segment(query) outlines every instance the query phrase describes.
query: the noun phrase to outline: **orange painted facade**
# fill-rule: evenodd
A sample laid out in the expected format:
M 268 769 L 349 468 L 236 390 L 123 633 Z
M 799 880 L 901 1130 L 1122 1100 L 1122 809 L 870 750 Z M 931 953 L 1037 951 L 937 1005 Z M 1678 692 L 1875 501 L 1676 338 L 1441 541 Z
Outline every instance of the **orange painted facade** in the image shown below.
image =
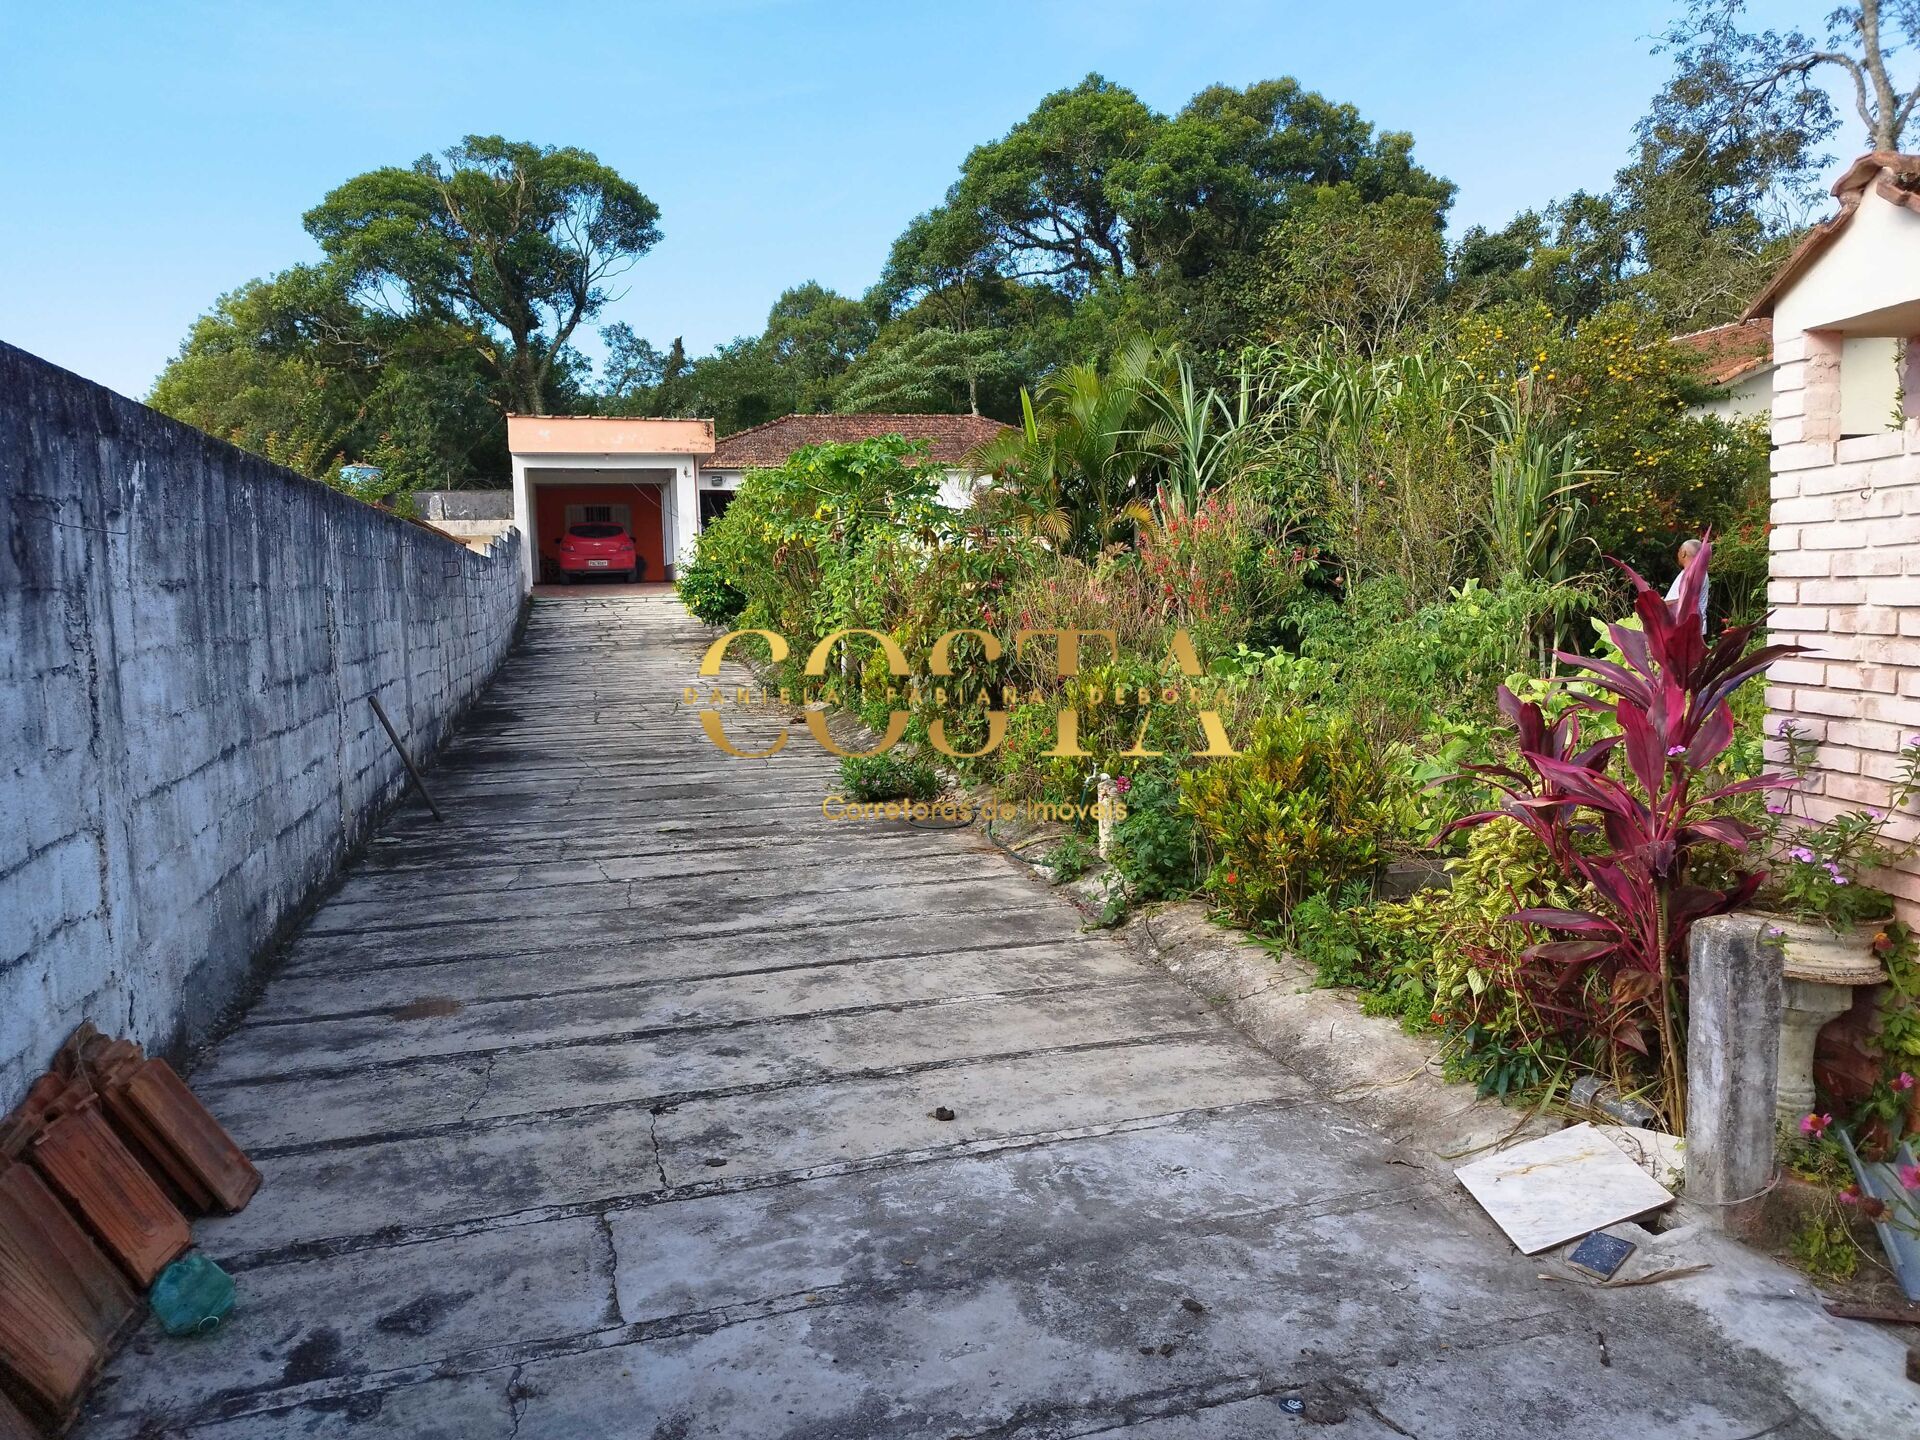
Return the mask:
M 540 416 L 508 416 L 509 449 L 516 455 L 564 454 L 577 455 L 663 454 L 708 455 L 715 449 L 713 421 L 709 419 L 663 419 L 608 417 Z

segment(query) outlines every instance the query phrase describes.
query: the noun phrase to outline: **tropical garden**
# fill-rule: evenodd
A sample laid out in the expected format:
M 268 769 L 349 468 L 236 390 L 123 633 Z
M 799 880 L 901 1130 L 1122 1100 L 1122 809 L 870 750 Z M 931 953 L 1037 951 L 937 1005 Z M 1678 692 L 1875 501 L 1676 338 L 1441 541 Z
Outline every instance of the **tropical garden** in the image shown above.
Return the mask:
M 1489 1093 L 1543 1097 L 1592 1072 L 1685 1125 L 1685 933 L 1691 920 L 1760 899 L 1788 913 L 1872 921 L 1890 912 L 1865 880 L 1887 851 L 1875 814 L 1816 831 L 1795 826 L 1791 763 L 1769 771 L 1762 738 L 1767 488 L 1766 428 L 1707 414 L 1700 353 L 1672 338 L 1734 320 L 1826 204 L 1818 181 L 1835 155 L 1902 146 L 1916 88 L 1891 72 L 1920 42 L 1920 13 L 1874 0 L 1835 12 L 1818 35 L 1750 27 L 1738 2 L 1693 0 L 1656 44 L 1673 61 L 1610 186 L 1548 198 L 1503 226 L 1447 231 L 1455 187 L 1417 162 L 1414 141 L 1291 79 L 1206 88 L 1170 115 L 1099 74 L 1045 96 L 1028 117 L 968 153 L 940 202 L 907 223 L 866 294 L 797 283 L 772 305 L 765 329 L 703 355 L 605 319 L 620 276 L 660 240 L 663 217 L 642 191 L 587 152 L 474 136 L 440 156 L 348 179 L 303 217 L 322 258 L 233 290 L 198 322 L 150 397 L 158 408 L 369 498 L 506 480 L 506 412 L 713 416 L 721 435 L 790 411 L 975 412 L 1009 425 L 974 461 L 988 481 L 968 509 L 939 503 L 940 470 L 903 441 L 816 448 L 748 479 L 678 582 L 703 621 L 787 636 L 793 656 L 770 678 L 861 712 L 879 731 L 905 705 L 903 743 L 848 770 L 863 795 L 928 793 L 947 776 L 1008 798 L 1083 803 L 1108 784 L 1127 806 L 1110 851 L 1124 908 L 1192 896 L 1442 1045 L 1451 1073 Z M 1910 1129 L 1920 1052 L 1920 972 L 1906 931 L 1889 922 L 1876 941 L 1895 978 L 1876 1077 L 1849 1105 Z M 965 629 L 943 652 L 956 683 L 890 696 L 881 635 L 922 669 L 940 637 Z M 799 668 L 817 642 L 847 628 L 828 694 Z M 1016 644 L 1017 631 L 1092 631 L 1072 675 L 1053 642 Z M 1380 880 L 1396 863 L 1445 877 L 1392 900 Z M 1666 600 L 1686 538 L 1709 540 Z M 1217 714 L 1230 755 L 1197 723 Z
M 1616 189 L 1448 249 L 1407 217 L 1445 208 L 1397 136 L 1369 140 L 1351 178 L 1265 192 L 1275 212 L 1252 251 L 1188 277 L 1171 313 L 1161 233 L 1105 206 L 1117 243 L 1078 251 L 1087 227 L 1012 223 L 998 209 L 1045 192 L 1030 174 L 1017 201 L 969 171 L 909 239 L 972 223 L 990 245 L 942 283 L 959 287 L 1025 262 L 1074 275 L 1072 317 L 1101 313 L 1107 339 L 1016 390 L 1009 429 L 973 457 L 986 483 L 966 510 L 938 503 L 939 469 L 901 440 L 815 448 L 749 478 L 679 581 L 687 605 L 717 627 L 778 631 L 793 648 L 769 673 L 787 695 L 858 709 L 877 734 L 905 712 L 902 744 L 846 765 L 860 796 L 929 794 L 943 772 L 1000 797 L 1082 805 L 1108 786 L 1125 801 L 1108 856 L 1122 883 L 1104 919 L 1164 898 L 1192 897 L 1439 1043 L 1452 1073 L 1490 1093 L 1541 1099 L 1594 1072 L 1684 1129 L 1687 930 L 1694 919 L 1754 904 L 1817 919 L 1869 920 L 1896 980 L 1878 1075 L 1852 1105 L 1912 1125 L 1914 946 L 1867 877 L 1889 854 L 1878 812 L 1809 831 L 1794 816 L 1794 766 L 1766 760 L 1759 676 L 1791 648 L 1764 643 L 1768 439 L 1763 426 L 1706 414 L 1696 355 L 1670 338 L 1681 324 L 1728 319 L 1797 233 L 1784 204 L 1821 133 L 1813 99 L 1784 89 L 1720 109 L 1706 80 L 1740 59 L 1735 37 L 1696 30 Z M 901 689 L 879 637 L 924 666 L 937 651 L 949 680 Z M 1113 87 L 1092 82 L 1043 105 L 1105 114 Z M 1390 899 L 1380 881 L 1396 863 L 1445 876 Z M 1077 668 L 1020 632 L 1080 632 Z M 1086 865 L 1092 824 L 1062 841 L 1060 869 Z M 847 629 L 835 664 L 809 678 L 802 658 Z M 1038 118 L 1002 146 L 1044 154 Z M 1186 229 L 1177 251 L 1219 243 L 1225 228 Z M 1198 722 L 1202 708 L 1221 717 L 1231 755 Z M 1706 539 L 1682 570 L 1679 544 Z

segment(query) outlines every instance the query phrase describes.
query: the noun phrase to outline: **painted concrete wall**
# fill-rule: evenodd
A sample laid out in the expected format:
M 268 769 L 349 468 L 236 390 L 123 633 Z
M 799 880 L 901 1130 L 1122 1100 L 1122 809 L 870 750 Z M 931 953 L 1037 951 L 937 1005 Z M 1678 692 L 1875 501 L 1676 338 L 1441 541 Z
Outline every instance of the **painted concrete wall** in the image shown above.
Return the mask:
M 1890 203 L 1869 185 L 1849 223 L 1775 302 L 1773 310 L 1775 336 L 1825 329 L 1898 337 L 1913 333 L 1911 312 L 1920 305 L 1920 269 L 1913 261 L 1920 248 L 1920 212 Z
M 1763 368 L 1715 389 L 1711 399 L 1691 408 L 1692 414 L 1714 416 L 1729 422 L 1766 418 L 1770 412 L 1773 386 L 1771 368 Z
M 477 522 L 494 521 L 510 522 L 512 515 L 512 495 L 509 488 L 477 490 L 439 490 L 414 492 L 416 512 L 420 517 L 435 523 L 448 520 Z
M 367 701 L 376 695 L 416 753 L 429 754 L 489 677 L 514 635 L 522 601 L 517 534 L 483 555 L 219 442 L 18 350 L 0 343 L 0 491 L 7 540 L 0 553 L 0 1106 L 9 1107 L 83 1017 L 166 1051 L 199 1038 L 244 989 L 254 964 L 403 785 L 402 770 Z
M 1767 694 L 1769 735 L 1789 719 L 1819 745 L 1819 773 L 1811 791 L 1796 802 L 1817 822 L 1863 807 L 1886 808 L 1903 749 L 1920 733 L 1920 337 L 1907 347 L 1907 418 L 1902 428 L 1843 439 L 1841 373 L 1846 337 L 1835 331 L 1785 332 L 1776 321 L 1770 580 L 1774 640 L 1806 644 L 1814 653 L 1772 666 Z M 1904 918 L 1920 923 L 1920 860 L 1910 860 L 1879 882 L 1898 897 Z M 1904 842 L 1920 832 L 1912 806 L 1890 820 L 1889 838 Z M 1783 760 L 1785 747 L 1770 739 L 1769 756 Z

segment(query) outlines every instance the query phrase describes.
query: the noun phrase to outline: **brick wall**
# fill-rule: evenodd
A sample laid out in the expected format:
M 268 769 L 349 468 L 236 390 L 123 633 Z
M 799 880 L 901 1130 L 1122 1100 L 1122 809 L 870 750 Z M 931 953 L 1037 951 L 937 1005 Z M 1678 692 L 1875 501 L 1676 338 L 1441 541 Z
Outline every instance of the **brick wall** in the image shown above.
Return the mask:
M 1849 439 L 1839 439 L 1841 335 L 1811 331 L 1775 336 L 1770 597 L 1775 640 L 1805 643 L 1817 653 L 1775 664 L 1768 679 L 1769 735 L 1787 717 L 1819 744 L 1820 775 L 1800 804 L 1812 818 L 1822 820 L 1866 806 L 1885 808 L 1902 747 L 1920 732 L 1920 407 L 1920 342 L 1908 344 L 1905 389 L 1908 420 L 1903 429 Z M 1906 919 L 1920 922 L 1920 860 L 1879 881 L 1899 898 Z M 1891 821 L 1889 837 L 1903 842 L 1916 835 L 1912 806 Z M 1770 740 L 1769 755 L 1781 759 L 1782 746 Z
M 481 554 L 221 443 L 20 351 L 0 343 L 0 650 L 0 1111 L 9 1106 L 82 1017 L 166 1051 L 200 1037 L 242 991 L 253 967 L 405 781 L 367 700 L 375 695 L 417 753 L 429 754 L 489 677 L 513 636 L 522 604 L 517 533 Z

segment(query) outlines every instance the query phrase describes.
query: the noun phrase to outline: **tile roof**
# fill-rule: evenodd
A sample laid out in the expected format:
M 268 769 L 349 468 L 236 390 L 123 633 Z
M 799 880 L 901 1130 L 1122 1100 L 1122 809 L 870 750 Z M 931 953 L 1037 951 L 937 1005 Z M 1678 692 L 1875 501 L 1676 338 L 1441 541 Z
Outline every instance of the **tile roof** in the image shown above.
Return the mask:
M 1765 317 L 1735 322 L 1674 337 L 1672 343 L 1697 353 L 1702 361 L 1702 378 L 1714 385 L 1725 385 L 1769 364 L 1772 351 L 1772 320 Z
M 973 450 L 1008 428 L 1000 422 L 974 415 L 902 414 L 793 414 L 743 430 L 719 440 L 712 455 L 702 460 L 702 469 L 776 468 L 801 447 L 824 443 L 845 443 L 891 435 L 930 442 L 931 460 L 950 467 L 960 465 Z
M 1776 301 L 1841 233 L 1851 219 L 1870 185 L 1884 201 L 1920 212 L 1920 155 L 1878 150 L 1858 158 L 1831 188 L 1841 207 L 1835 215 L 1813 226 L 1741 318 L 1752 319 L 1771 316 Z

